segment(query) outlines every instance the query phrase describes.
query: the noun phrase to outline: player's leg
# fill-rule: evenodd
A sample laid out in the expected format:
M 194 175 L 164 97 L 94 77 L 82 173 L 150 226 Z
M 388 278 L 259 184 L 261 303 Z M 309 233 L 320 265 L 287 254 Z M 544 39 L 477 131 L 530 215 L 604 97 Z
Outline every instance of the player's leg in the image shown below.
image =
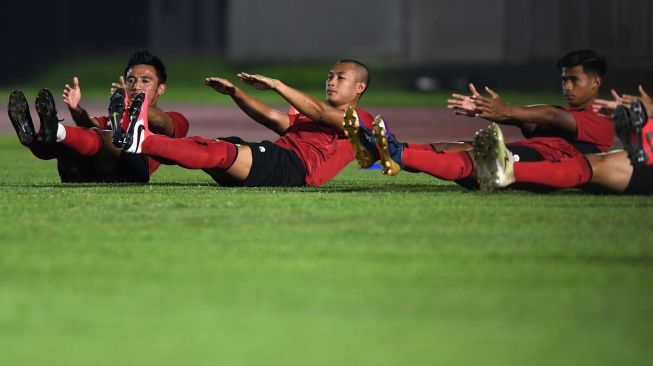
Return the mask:
M 478 173 L 478 179 L 481 190 L 490 191 L 507 186 L 513 183 L 524 183 L 561 189 L 566 188 L 576 187 L 589 182 L 592 177 L 592 169 L 587 159 L 581 155 L 567 157 L 553 161 L 514 161 L 513 154 L 507 148 L 503 140 L 502 134 L 498 125 L 492 124 L 487 130 L 479 132 L 476 137 L 474 143 Z
M 188 169 L 202 169 L 211 174 L 212 170 L 223 172 L 237 179 L 244 180 L 247 176 L 251 167 L 252 155 L 248 146 L 238 146 L 228 141 L 206 139 L 201 137 L 183 138 L 172 138 L 164 135 L 154 134 L 149 130 L 148 111 L 148 101 L 144 93 L 133 99 L 129 109 L 129 126 L 125 134 L 125 144 L 123 148 L 125 152 L 134 154 L 143 153 L 162 163 L 178 165 Z
M 616 192 L 623 192 L 628 188 L 633 172 L 633 167 L 626 151 L 619 150 L 601 154 L 589 154 L 585 156 L 590 163 L 593 171 L 591 183 L 596 184 Z

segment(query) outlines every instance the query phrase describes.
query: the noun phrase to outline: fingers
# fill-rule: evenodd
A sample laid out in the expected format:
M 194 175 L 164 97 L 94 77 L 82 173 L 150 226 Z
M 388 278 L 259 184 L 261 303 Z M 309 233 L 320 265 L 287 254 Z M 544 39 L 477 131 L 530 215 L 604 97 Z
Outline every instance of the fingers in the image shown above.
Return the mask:
M 651 98 L 646 92 L 643 88 L 641 84 L 638 86 L 638 90 L 639 92 L 641 97 L 644 98 Z
M 75 89 L 78 89 L 79 87 L 79 80 L 77 76 L 74 76 L 73 79 L 73 84 Z
M 473 83 L 470 83 L 469 85 L 469 89 L 472 94 L 472 95 L 476 96 L 480 96 L 480 94 L 476 89 Z
M 617 93 L 615 89 L 611 89 L 611 94 L 616 101 L 622 101 L 622 97 Z
M 124 88 L 126 87 L 126 83 L 124 78 L 125 77 L 121 75 L 119 78 L 119 83 L 122 85 L 120 86 Z
M 497 93 L 490 88 L 486 86 L 484 89 L 493 97 L 491 98 L 499 98 L 499 97 L 498 93 Z

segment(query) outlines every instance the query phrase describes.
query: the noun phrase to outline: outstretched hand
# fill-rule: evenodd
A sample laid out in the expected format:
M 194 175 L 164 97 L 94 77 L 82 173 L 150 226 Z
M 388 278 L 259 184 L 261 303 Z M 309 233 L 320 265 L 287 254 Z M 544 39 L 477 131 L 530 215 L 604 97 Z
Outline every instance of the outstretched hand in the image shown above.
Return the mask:
M 218 92 L 227 95 L 233 95 L 236 91 L 236 87 L 229 81 L 225 79 L 216 77 L 209 77 L 204 80 L 205 85 L 206 85 Z
M 474 115 L 491 121 L 500 122 L 509 119 L 510 106 L 503 101 L 498 93 L 486 86 L 484 89 L 490 96 L 490 98 L 477 94 L 472 96 L 472 101 L 476 106 L 477 113 Z
M 272 90 L 276 88 L 280 80 L 272 79 L 262 75 L 253 75 L 246 73 L 242 72 L 237 74 L 240 79 L 247 84 L 252 86 L 258 90 Z
M 66 84 L 63 91 L 63 101 L 67 104 L 69 108 L 74 110 L 78 109 L 81 98 L 81 90 L 79 84 L 79 79 L 75 76 L 73 79 L 73 86 Z
M 619 106 L 622 105 L 630 109 L 633 102 L 638 99 L 639 99 L 650 117 L 653 112 L 653 98 L 649 95 L 646 92 L 640 84 L 638 90 L 640 95 L 636 96 L 627 94 L 619 95 L 614 89 L 610 90 L 614 100 L 595 99 L 593 105 L 593 110 L 601 116 L 608 118 L 612 118 L 613 111 Z
M 474 117 L 478 112 L 475 104 L 473 100 L 473 96 L 479 95 L 474 85 L 470 82 L 469 87 L 471 94 L 473 95 L 469 96 L 456 93 L 452 94 L 452 99 L 447 99 L 447 108 L 453 109 L 454 114 L 460 115 L 464 115 L 470 117 Z
M 624 99 L 613 89 L 611 89 L 611 95 L 613 96 L 613 100 L 599 99 L 595 99 L 592 106 L 593 110 L 600 116 L 606 118 L 611 118 L 614 111 L 618 106 L 624 104 Z

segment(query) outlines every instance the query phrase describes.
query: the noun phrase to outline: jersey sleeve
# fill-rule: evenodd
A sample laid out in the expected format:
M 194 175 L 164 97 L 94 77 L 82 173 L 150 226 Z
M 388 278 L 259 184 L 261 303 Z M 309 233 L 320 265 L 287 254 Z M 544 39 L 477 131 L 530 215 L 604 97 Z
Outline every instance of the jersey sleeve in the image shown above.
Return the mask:
M 179 138 L 184 137 L 187 135 L 189 128 L 189 123 L 186 117 L 180 113 L 171 111 L 165 113 L 172 119 L 174 126 L 174 133 L 173 138 Z

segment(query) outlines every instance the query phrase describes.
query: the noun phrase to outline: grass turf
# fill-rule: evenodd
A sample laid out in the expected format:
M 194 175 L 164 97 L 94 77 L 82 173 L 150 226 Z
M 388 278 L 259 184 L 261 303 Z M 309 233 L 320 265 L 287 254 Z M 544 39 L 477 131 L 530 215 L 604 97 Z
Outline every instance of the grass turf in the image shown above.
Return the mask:
M 597 196 L 570 191 L 543 195 L 507 191 L 489 195 L 466 191 L 424 175 L 404 174 L 391 178 L 350 166 L 325 187 L 292 189 L 267 188 L 240 189 L 216 187 L 203 173 L 163 166 L 149 185 L 60 185 L 54 162 L 37 160 L 11 136 L 0 136 L 0 187 L 0 365 L 230 364 L 245 365 L 273 364 L 349 365 L 516 364 L 651 365 L 650 341 L 653 337 L 653 197 Z

